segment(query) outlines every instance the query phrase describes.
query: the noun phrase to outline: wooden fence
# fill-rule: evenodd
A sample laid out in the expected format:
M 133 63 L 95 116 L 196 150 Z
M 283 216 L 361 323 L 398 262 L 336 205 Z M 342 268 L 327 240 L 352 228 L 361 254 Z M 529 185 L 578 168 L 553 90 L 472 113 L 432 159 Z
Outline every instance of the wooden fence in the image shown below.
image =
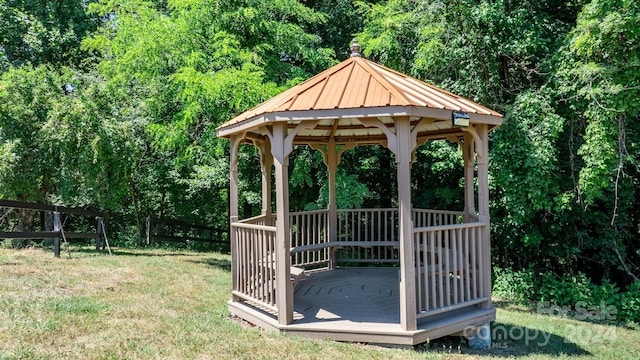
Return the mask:
M 0 208 L 28 211 L 34 211 L 40 214 L 41 223 L 40 227 L 42 231 L 0 231 L 0 239 L 53 239 L 54 255 L 60 257 L 60 239 L 95 239 L 96 251 L 99 251 L 106 232 L 106 224 L 104 212 L 84 209 L 53 205 L 33 203 L 9 200 L 0 200 Z M 76 215 L 95 218 L 96 224 L 96 232 L 77 232 L 67 231 L 63 228 L 65 223 L 64 219 L 70 215 Z M 45 221 L 48 212 L 52 218 L 51 226 L 47 226 Z
M 195 242 L 203 242 L 212 244 L 229 245 L 228 230 L 195 224 L 189 222 L 172 219 L 160 219 L 147 217 L 146 231 L 147 245 L 163 242 L 176 242 L 180 243 Z

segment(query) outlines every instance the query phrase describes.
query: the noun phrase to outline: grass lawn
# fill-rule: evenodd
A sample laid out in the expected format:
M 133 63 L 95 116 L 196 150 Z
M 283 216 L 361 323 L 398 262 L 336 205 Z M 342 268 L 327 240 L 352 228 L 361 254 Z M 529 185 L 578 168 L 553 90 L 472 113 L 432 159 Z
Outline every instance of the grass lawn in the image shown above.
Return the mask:
M 250 328 L 228 318 L 226 302 L 230 296 L 230 256 L 221 254 L 181 251 L 116 249 L 114 257 L 74 248 L 70 260 L 65 252 L 60 259 L 54 259 L 52 253 L 39 249 L 14 250 L 0 249 L 0 359 L 369 359 L 494 358 L 511 357 L 541 359 L 562 357 L 573 358 L 640 359 L 640 331 L 619 326 L 600 325 L 557 316 L 539 315 L 528 309 L 499 304 L 498 319 L 492 326 L 494 348 L 485 352 L 471 351 L 463 340 L 455 337 L 440 339 L 413 349 L 389 349 L 375 346 L 303 339 Z

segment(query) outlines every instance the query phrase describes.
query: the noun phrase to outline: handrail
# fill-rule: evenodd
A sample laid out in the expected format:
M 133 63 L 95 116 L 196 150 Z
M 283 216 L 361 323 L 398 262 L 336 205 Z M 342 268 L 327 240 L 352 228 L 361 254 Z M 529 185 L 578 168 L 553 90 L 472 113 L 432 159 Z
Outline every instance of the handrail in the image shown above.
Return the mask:
M 463 211 L 440 210 L 438 209 L 428 209 L 414 208 L 413 207 L 412 212 L 421 212 L 436 213 L 448 215 L 463 215 Z
M 275 232 L 277 227 L 273 226 L 258 225 L 252 224 L 248 224 L 237 222 L 233 223 L 231 223 L 232 228 L 233 227 L 250 229 L 268 231 Z
M 414 228 L 413 232 L 416 233 L 427 231 L 442 231 L 460 229 L 471 228 L 475 227 L 484 226 L 488 224 L 485 222 L 473 222 L 471 223 L 454 224 L 448 225 L 441 225 L 426 227 L 422 227 Z
M 399 209 L 397 208 L 356 208 L 354 209 L 337 209 L 338 212 L 361 211 L 359 212 L 366 211 L 396 211 Z
M 265 215 L 258 215 L 256 216 L 244 219 L 239 220 L 236 222 L 241 223 L 246 223 L 257 220 L 261 219 L 265 217 Z
M 335 242 L 328 242 L 309 245 L 305 245 L 292 247 L 290 249 L 291 254 L 293 254 L 305 251 L 312 251 L 325 249 L 326 248 L 339 247 L 342 245 L 338 242 L 333 241 Z
M 290 212 L 289 214 L 290 216 L 303 215 L 311 215 L 328 213 L 329 210 L 327 209 L 323 209 L 321 210 L 314 210 L 306 211 Z

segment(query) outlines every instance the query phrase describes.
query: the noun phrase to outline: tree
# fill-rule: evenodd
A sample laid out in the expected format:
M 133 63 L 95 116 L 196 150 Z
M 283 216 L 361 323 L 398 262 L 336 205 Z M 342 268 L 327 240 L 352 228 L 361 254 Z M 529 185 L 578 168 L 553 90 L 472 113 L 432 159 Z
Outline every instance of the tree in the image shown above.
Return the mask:
M 589 248 L 600 251 L 602 259 L 594 258 L 607 272 L 619 268 L 628 276 L 637 280 L 640 269 L 640 254 L 635 240 L 640 219 L 638 208 L 640 164 L 640 124 L 640 32 L 638 25 L 640 18 L 640 5 L 632 1 L 604 1 L 594 0 L 585 6 L 578 18 L 576 26 L 568 36 L 566 45 L 563 50 L 557 76 L 561 95 L 572 116 L 572 128 L 580 129 L 573 155 L 578 156 L 581 162 L 572 175 L 577 179 L 575 191 L 582 209 L 590 216 L 591 223 L 582 234 Z
M 140 163 L 141 173 L 132 183 L 132 190 L 140 204 L 137 213 L 207 220 L 214 225 L 223 226 L 226 222 L 228 174 L 228 143 L 215 138 L 215 127 L 284 89 L 281 85 L 291 85 L 309 76 L 310 72 L 332 63 L 332 51 L 319 47 L 320 38 L 305 31 L 325 18 L 297 1 L 281 0 L 272 2 L 254 1 L 222 1 L 214 3 L 203 1 L 168 1 L 164 8 L 145 1 L 103 1 L 89 6 L 90 12 L 98 17 L 109 18 L 96 34 L 84 41 L 84 49 L 102 54 L 98 69 L 121 108 L 139 115 L 145 122 L 145 159 Z M 255 195 L 261 187 L 252 178 L 244 178 L 241 187 L 244 205 L 249 213 L 257 203 Z M 243 150 L 243 156 L 254 161 L 242 161 L 241 174 L 257 174 L 259 167 L 253 166 L 258 155 L 252 150 Z
M 126 184 L 133 167 L 126 165 L 135 151 L 134 129 L 126 124 L 115 121 L 106 105 L 96 79 L 63 67 L 60 73 L 45 66 L 35 67 L 25 66 L 18 69 L 12 68 L 0 77 L 0 165 L 3 170 L 0 174 L 0 198 L 81 206 L 99 207 L 103 209 L 118 209 L 126 194 Z M 24 223 L 30 223 L 30 219 L 20 219 Z
M 55 66 L 79 66 L 85 63 L 84 59 L 87 54 L 81 51 L 79 47 L 82 39 L 90 32 L 96 28 L 97 22 L 86 13 L 86 5 L 91 1 L 63 0 L 58 1 L 14 0 L 0 0 L 0 71 L 8 69 L 9 64 L 17 66 L 28 64 L 35 66 L 42 64 L 49 64 Z

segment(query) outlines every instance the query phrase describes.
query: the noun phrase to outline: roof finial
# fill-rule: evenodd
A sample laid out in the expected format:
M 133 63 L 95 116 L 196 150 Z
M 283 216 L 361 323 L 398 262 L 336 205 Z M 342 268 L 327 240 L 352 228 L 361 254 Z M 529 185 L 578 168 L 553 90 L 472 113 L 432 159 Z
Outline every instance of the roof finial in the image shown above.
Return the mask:
M 360 46 L 356 38 L 352 38 L 352 43 L 350 47 L 351 53 L 350 57 L 362 57 L 361 53 L 360 52 Z

